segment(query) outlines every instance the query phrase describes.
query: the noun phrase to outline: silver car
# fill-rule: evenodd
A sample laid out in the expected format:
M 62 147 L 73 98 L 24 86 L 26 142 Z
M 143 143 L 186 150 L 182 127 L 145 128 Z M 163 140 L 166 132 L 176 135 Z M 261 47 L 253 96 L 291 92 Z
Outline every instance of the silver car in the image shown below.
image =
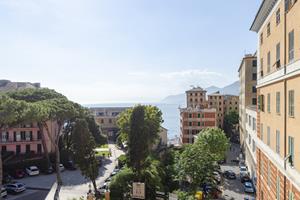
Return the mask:
M 244 191 L 247 193 L 254 193 L 255 191 L 252 183 L 250 182 L 245 182 L 244 185 Z

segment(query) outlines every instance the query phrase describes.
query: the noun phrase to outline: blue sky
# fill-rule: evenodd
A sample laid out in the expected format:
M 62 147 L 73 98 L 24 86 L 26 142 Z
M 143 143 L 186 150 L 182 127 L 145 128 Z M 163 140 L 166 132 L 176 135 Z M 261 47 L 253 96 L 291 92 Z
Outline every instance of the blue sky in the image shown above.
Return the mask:
M 151 102 L 158 101 L 168 95 L 182 93 L 192 85 L 199 85 L 203 87 L 215 85 L 220 87 L 231 83 L 238 79 L 237 69 L 244 54 L 254 52 L 256 48 L 256 34 L 248 31 L 261 1 L 255 0 L 206 1 L 202 0 L 0 0 L 0 78 L 15 81 L 41 82 L 42 86 L 52 88 L 66 95 L 71 99 L 80 103 L 129 102 Z

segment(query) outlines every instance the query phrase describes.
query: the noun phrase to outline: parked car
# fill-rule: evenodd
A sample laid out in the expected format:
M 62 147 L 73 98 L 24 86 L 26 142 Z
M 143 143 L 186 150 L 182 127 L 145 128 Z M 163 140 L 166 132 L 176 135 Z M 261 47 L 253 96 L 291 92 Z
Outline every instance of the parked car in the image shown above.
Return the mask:
M 38 167 L 34 166 L 31 166 L 25 169 L 26 173 L 30 176 L 34 176 L 39 175 L 40 172 L 39 171 Z
M 62 173 L 65 169 L 65 168 L 63 164 L 59 164 L 59 168 Z
M 252 183 L 250 182 L 245 182 L 244 185 L 244 191 L 247 193 L 254 193 L 255 191 Z
M 223 175 L 224 175 L 225 178 L 230 179 L 236 179 L 236 175 L 232 170 L 228 170 L 226 171 L 225 171 Z
M 71 170 L 76 170 L 77 169 L 73 161 L 69 160 L 70 161 L 67 161 L 64 165 L 66 169 Z
M 5 172 L 3 176 L 2 183 L 5 184 L 10 183 L 12 181 L 12 177 L 8 174 L 6 173 Z
M 17 179 L 23 178 L 25 176 L 25 172 L 21 169 L 16 169 L 13 174 L 13 177 Z
M 225 164 L 226 162 L 226 158 L 217 162 L 219 165 Z
M 246 166 L 245 165 L 241 165 L 240 168 L 240 173 L 245 172 L 249 171 L 248 170 Z
M 3 187 L 2 186 L 0 196 L 3 198 L 7 196 L 7 190 Z
M 4 186 L 8 193 L 14 193 L 12 194 L 20 193 L 26 190 L 25 184 L 16 182 L 17 183 L 13 183 L 7 184 Z
M 205 184 L 204 183 L 203 189 L 205 196 L 209 195 L 211 197 L 215 199 L 216 199 L 220 198 L 222 194 L 222 190 L 217 186 L 213 185 L 209 183 Z
M 101 195 L 104 195 L 105 193 L 108 189 L 108 185 L 106 184 L 105 184 L 99 188 L 98 191 Z
M 240 179 L 242 183 L 247 182 L 251 182 L 251 179 L 248 173 L 241 173 L 240 175 Z
M 52 166 L 50 166 L 44 170 L 43 169 L 43 173 L 47 174 L 51 174 L 55 171 L 54 170 Z
M 108 177 L 105 181 L 106 182 L 110 182 L 112 180 L 112 176 Z
M 215 171 L 214 173 L 213 171 L 213 177 L 217 184 L 220 184 L 221 182 L 221 177 L 219 173 Z

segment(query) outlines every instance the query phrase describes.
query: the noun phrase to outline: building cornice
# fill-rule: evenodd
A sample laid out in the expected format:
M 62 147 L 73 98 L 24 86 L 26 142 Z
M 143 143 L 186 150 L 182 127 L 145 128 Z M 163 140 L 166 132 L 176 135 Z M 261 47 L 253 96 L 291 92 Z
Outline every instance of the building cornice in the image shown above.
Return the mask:
M 258 11 L 252 24 L 250 28 L 251 31 L 258 32 L 269 15 L 277 2 L 281 0 L 263 0 L 263 1 Z

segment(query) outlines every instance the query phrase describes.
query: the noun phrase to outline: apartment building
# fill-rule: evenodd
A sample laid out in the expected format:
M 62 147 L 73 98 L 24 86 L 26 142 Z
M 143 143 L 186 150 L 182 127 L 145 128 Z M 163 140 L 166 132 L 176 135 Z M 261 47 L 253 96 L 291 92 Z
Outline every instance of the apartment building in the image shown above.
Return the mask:
M 216 127 L 216 108 L 209 108 L 207 99 L 206 98 L 206 91 L 200 87 L 195 87 L 190 90 L 186 91 L 187 103 L 187 108 L 180 108 L 180 115 L 181 143 L 183 144 L 194 143 L 194 138 L 202 129 L 210 127 Z
M 220 128 L 222 128 L 224 123 L 225 105 L 225 96 L 221 94 L 218 92 L 215 93 L 210 95 L 208 95 L 208 101 L 209 107 L 217 109 L 216 110 L 216 126 Z
M 117 125 L 118 115 L 130 107 L 91 107 L 90 110 L 94 117 L 97 123 L 100 127 L 103 133 L 107 135 L 110 139 L 116 139 L 118 131 L 120 131 L 119 130 Z
M 254 185 L 256 185 L 257 176 L 256 171 L 257 166 L 256 155 L 256 151 L 257 131 L 257 117 L 256 106 L 252 105 L 253 106 L 247 106 L 245 110 L 246 114 L 245 129 L 245 139 L 244 146 L 245 162 L 248 167 L 249 173 Z
M 231 113 L 229 112 L 234 112 L 238 113 L 239 111 L 239 96 L 231 95 L 224 95 L 224 105 L 225 105 L 224 109 L 224 113 L 225 115 Z
M 248 54 L 244 56 L 242 60 L 238 71 L 239 75 L 240 88 L 239 97 L 239 124 L 240 142 L 243 148 L 244 146 L 244 139 L 246 132 L 246 122 L 247 124 L 246 109 L 247 107 L 253 105 L 257 105 L 257 91 L 256 87 L 257 83 L 257 58 L 256 54 Z
M 239 111 L 239 96 L 229 95 L 220 94 L 220 92 L 217 92 L 209 95 L 208 96 L 208 106 L 211 108 L 215 108 L 216 110 L 216 121 L 217 127 L 222 128 L 223 128 L 224 124 L 224 118 L 226 114 L 230 114 L 229 113 L 234 111 L 238 113 Z
M 258 68 L 259 73 L 257 87 L 258 100 L 257 115 L 257 138 L 258 136 L 256 155 L 257 153 L 257 199 L 261 200 L 268 199 L 285 199 L 292 200 L 300 199 L 300 137 L 299 133 L 300 127 L 300 19 L 300 2 L 296 0 L 264 0 L 261 5 L 252 25 L 251 30 L 257 32 L 258 36 L 258 51 L 257 56 L 259 61 Z
M 8 152 L 12 152 L 16 155 L 29 154 L 33 155 L 34 154 L 42 154 L 44 151 L 42 141 L 42 136 L 41 132 L 36 123 L 29 123 L 27 124 L 22 124 L 9 128 L 5 130 L 1 130 L 0 135 L 0 147 L 2 152 L 4 153 Z M 45 143 L 48 152 L 54 152 L 54 148 L 47 134 L 45 134 Z M 54 122 L 48 122 L 48 126 L 51 133 L 54 132 L 57 127 Z

